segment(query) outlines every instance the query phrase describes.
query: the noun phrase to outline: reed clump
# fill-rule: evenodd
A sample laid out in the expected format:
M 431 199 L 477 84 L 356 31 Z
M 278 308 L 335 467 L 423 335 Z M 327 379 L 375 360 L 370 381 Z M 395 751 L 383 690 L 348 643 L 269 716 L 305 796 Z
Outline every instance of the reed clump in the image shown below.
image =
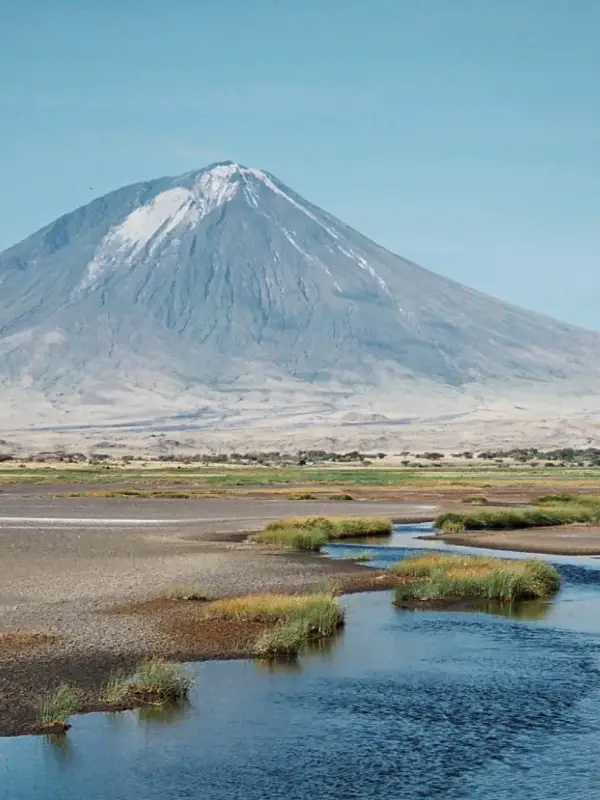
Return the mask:
M 157 659 L 153 659 L 142 663 L 138 666 L 134 675 L 124 678 L 116 677 L 110 680 L 105 690 L 104 701 L 110 704 L 121 705 L 137 701 L 151 703 L 155 705 L 165 705 L 178 702 L 186 699 L 193 684 L 193 678 L 184 668 L 181 664 L 173 663 Z
M 38 717 L 38 721 L 44 726 L 58 726 L 66 729 L 69 718 L 79 710 L 80 706 L 80 698 L 78 692 L 67 683 L 62 683 L 51 693 L 43 700 Z
M 410 557 L 394 565 L 393 572 L 407 581 L 394 592 L 394 602 L 409 601 L 428 601 L 450 599 L 481 599 L 511 602 L 525 599 L 546 598 L 557 592 L 560 586 L 560 577 L 556 569 L 546 562 L 532 559 L 502 559 L 487 557 L 447 554 L 425 554 Z
M 341 607 L 332 592 L 320 592 L 314 594 L 300 595 L 262 594 L 216 601 L 210 605 L 206 612 L 207 616 L 220 620 L 253 623 L 264 623 L 273 627 L 265 630 L 258 636 L 253 649 L 261 657 L 295 657 L 303 645 L 311 641 L 327 638 L 334 635 L 343 624 L 344 615 Z
M 477 509 L 467 512 L 449 512 L 438 515 L 435 520 L 435 527 L 447 533 L 457 533 L 467 530 L 505 530 L 555 526 L 577 523 L 587 523 L 600 521 L 600 505 L 595 505 L 591 503 L 562 503 L 564 504 L 535 506 L 530 508 L 515 508 Z
M 329 541 L 346 538 L 390 534 L 392 530 L 392 524 L 389 519 L 378 517 L 334 517 L 317 516 L 313 517 L 293 517 L 285 519 L 276 520 L 268 524 L 266 528 L 253 536 L 253 541 L 261 543 L 318 551 Z

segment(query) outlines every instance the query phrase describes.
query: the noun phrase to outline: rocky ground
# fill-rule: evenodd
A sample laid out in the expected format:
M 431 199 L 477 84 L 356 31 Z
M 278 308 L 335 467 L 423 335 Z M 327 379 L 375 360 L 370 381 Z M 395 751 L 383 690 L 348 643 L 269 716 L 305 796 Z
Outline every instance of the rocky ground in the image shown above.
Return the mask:
M 377 576 L 365 567 L 298 552 L 284 553 L 246 543 L 247 533 L 278 517 L 297 514 L 376 514 L 422 520 L 424 511 L 409 503 L 335 503 L 248 499 L 156 500 L 152 499 L 55 497 L 4 487 L 0 501 L 0 735 L 26 732 L 34 722 L 43 694 L 63 680 L 75 683 L 91 698 L 115 671 L 129 670 L 142 659 L 157 656 L 182 659 L 243 655 L 243 639 L 224 641 L 218 630 L 205 630 L 202 639 L 194 633 L 194 608 L 189 604 L 161 599 L 180 586 L 193 586 L 215 597 L 265 591 L 303 591 L 334 578 L 350 590 L 365 582 L 372 585 Z

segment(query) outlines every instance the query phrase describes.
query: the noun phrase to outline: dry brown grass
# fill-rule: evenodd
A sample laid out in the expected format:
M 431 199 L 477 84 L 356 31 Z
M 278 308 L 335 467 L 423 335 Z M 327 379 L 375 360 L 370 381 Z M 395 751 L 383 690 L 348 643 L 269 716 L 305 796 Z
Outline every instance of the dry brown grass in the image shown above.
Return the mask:
M 56 636 L 52 634 L 48 633 L 33 631 L 12 631 L 8 632 L 0 632 L 0 653 L 7 651 L 10 652 L 17 652 L 41 646 L 55 640 Z

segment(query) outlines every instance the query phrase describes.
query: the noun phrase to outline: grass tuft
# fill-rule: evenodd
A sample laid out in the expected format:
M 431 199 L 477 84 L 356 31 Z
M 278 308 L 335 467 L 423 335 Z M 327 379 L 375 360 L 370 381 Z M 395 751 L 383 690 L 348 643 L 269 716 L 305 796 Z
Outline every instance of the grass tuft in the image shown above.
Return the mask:
M 293 621 L 279 624 L 272 629 L 266 631 L 259 636 L 255 644 L 256 654 L 261 658 L 296 658 L 302 646 L 307 640 L 306 628 L 301 621 Z
M 561 505 L 542 505 L 541 507 L 517 508 L 480 509 L 462 513 L 449 512 L 438 515 L 435 521 L 435 527 L 447 533 L 454 533 L 466 530 L 480 530 L 484 529 L 499 530 L 522 529 L 526 528 L 556 526 L 577 523 L 600 522 L 600 505 L 576 503 L 565 503 Z
M 214 601 L 206 610 L 206 615 L 217 619 L 250 622 L 279 623 L 302 621 L 315 632 L 321 635 L 331 635 L 343 621 L 343 612 L 333 594 L 325 592 L 302 595 L 262 594 Z
M 44 724 L 66 724 L 70 716 L 74 714 L 79 710 L 80 704 L 79 696 L 76 690 L 72 688 L 69 684 L 62 683 L 50 694 L 43 700 L 40 710 L 39 717 L 39 721 Z
M 293 517 L 285 519 L 276 520 L 268 524 L 266 528 L 252 537 L 255 542 L 319 551 L 328 541 L 354 537 L 391 534 L 392 524 L 389 519 L 377 517 L 334 517 L 316 516 L 314 517 Z
M 254 535 L 251 540 L 259 543 L 276 545 L 284 547 L 290 547 L 318 552 L 329 540 L 328 532 L 318 527 L 308 527 L 290 524 L 272 529 L 267 529 Z
M 282 657 L 291 658 L 297 655 L 302 645 L 308 642 L 333 636 L 343 623 L 343 611 L 332 592 L 320 592 L 314 594 L 298 595 L 262 594 L 216 601 L 207 610 L 207 615 L 216 619 L 269 624 L 275 626 L 270 629 L 263 631 L 255 642 L 255 652 L 261 657 L 269 658 Z
M 446 554 L 424 554 L 410 557 L 394 565 L 393 572 L 397 575 L 406 578 L 407 582 L 395 590 L 394 597 L 395 602 L 406 600 L 472 599 L 477 598 L 510 602 L 530 598 L 547 598 L 559 590 L 561 578 L 555 568 L 545 562 L 529 559 L 510 560 L 486 557 Z
M 193 679 L 180 664 L 167 662 L 157 659 L 153 659 L 138 666 L 136 678 L 136 686 L 154 696 L 164 703 L 179 701 L 187 697 L 193 684 Z
M 173 703 L 186 699 L 193 684 L 193 679 L 180 664 L 168 662 L 158 659 L 153 659 L 139 665 L 134 675 L 127 678 L 116 676 L 110 679 L 105 689 L 104 696 L 105 703 L 118 705 L 125 704 L 134 700 L 143 700 L 159 705 Z

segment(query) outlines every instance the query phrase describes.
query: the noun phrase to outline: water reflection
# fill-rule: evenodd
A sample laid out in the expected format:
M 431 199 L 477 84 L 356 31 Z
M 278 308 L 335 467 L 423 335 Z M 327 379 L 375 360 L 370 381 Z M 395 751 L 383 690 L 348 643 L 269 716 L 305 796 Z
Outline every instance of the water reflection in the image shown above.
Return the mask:
M 394 590 L 392 595 L 394 605 L 399 609 L 416 611 L 448 610 L 453 612 L 484 613 L 518 620 L 539 621 L 547 618 L 552 608 L 551 602 L 543 600 L 528 600 L 510 603 L 496 600 L 478 599 L 455 601 L 440 601 L 436 603 L 419 604 L 407 602 L 400 589 Z
M 55 734 L 47 734 L 42 737 L 44 744 L 45 754 L 59 764 L 66 765 L 73 760 L 74 754 L 72 743 L 68 734 L 64 733 L 59 733 Z
M 253 663 L 258 669 L 268 673 L 301 673 L 308 659 L 312 657 L 318 657 L 326 661 L 331 658 L 343 635 L 343 629 L 335 635 L 325 639 L 316 639 L 305 644 L 301 649 L 298 658 L 255 659 Z
M 192 706 L 187 700 L 182 702 L 170 703 L 163 705 L 154 705 L 138 709 L 137 714 L 138 721 L 147 725 L 168 725 L 179 722 L 187 717 L 192 712 Z
M 303 672 L 303 667 L 301 663 L 298 659 L 285 659 L 257 659 L 253 662 L 256 668 L 260 671 L 272 674 L 279 673 L 284 673 L 297 674 Z

